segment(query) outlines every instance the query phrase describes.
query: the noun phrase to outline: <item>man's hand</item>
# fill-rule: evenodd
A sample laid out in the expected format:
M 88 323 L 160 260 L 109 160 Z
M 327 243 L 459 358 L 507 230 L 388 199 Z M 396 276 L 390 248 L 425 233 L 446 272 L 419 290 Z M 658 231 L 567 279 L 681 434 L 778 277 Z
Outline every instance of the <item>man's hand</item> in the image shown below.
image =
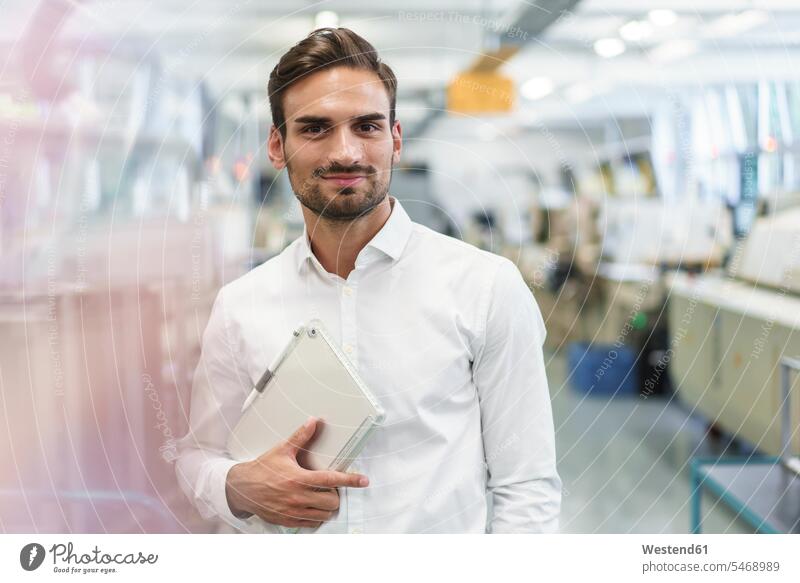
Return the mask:
M 312 417 L 288 439 L 255 460 L 234 465 L 227 474 L 226 493 L 229 506 L 233 514 L 240 518 L 246 518 L 254 514 L 270 523 L 288 527 L 317 527 L 324 521 L 330 519 L 339 507 L 338 487 L 367 487 L 369 478 L 362 475 L 331 471 L 312 471 L 302 468 L 297 461 L 298 452 L 311 440 L 317 428 L 318 420 Z

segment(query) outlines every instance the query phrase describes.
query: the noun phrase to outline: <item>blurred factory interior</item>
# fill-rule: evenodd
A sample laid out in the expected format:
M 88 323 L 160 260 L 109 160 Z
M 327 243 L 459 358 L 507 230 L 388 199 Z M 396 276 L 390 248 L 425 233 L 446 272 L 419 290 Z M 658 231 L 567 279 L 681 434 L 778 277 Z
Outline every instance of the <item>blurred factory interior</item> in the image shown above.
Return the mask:
M 220 287 L 273 256 L 303 232 L 302 216 L 285 175 L 271 168 L 264 149 L 271 122 L 265 80 L 282 52 L 319 26 L 348 26 L 372 42 L 399 78 L 397 114 L 404 128 L 404 150 L 390 189 L 417 222 L 514 260 L 530 287 L 547 324 L 546 352 L 563 494 L 563 532 L 800 532 L 800 382 L 800 123 L 800 4 L 787 0 L 580 0 L 438 0 L 225 2 L 221 0 L 0 0 L 0 277 L 0 392 L 5 437 L 0 442 L 0 529 L 4 532 L 212 532 L 174 484 L 175 439 L 185 433 L 191 381 L 211 303 Z

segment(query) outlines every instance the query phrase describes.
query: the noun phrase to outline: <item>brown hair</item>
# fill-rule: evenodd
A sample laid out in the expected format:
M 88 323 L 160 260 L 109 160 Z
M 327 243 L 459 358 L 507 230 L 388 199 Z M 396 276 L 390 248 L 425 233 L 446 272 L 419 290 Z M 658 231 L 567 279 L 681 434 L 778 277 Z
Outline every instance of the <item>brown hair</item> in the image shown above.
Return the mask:
M 282 99 L 284 93 L 292 84 L 305 76 L 329 67 L 342 66 L 373 71 L 381 80 L 388 93 L 390 104 L 390 125 L 394 125 L 395 115 L 397 79 L 391 68 L 380 60 L 374 46 L 348 28 L 320 28 L 311 33 L 285 53 L 270 74 L 268 85 L 268 93 L 273 122 L 285 138 L 286 130 Z

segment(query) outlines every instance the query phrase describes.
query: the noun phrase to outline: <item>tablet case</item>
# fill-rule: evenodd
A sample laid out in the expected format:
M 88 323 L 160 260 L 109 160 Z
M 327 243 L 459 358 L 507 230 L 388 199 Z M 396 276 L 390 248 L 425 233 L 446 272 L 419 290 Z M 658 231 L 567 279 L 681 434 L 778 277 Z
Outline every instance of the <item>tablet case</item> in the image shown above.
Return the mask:
M 263 389 L 246 410 L 229 437 L 228 448 L 233 460 L 246 461 L 254 459 L 289 437 L 312 416 L 322 420 L 311 442 L 298 455 L 299 464 L 307 469 L 345 471 L 362 450 L 372 432 L 384 419 L 384 411 L 360 378 L 352 365 L 331 339 L 319 320 L 313 320 L 295 330 L 291 340 L 262 378 L 256 389 Z

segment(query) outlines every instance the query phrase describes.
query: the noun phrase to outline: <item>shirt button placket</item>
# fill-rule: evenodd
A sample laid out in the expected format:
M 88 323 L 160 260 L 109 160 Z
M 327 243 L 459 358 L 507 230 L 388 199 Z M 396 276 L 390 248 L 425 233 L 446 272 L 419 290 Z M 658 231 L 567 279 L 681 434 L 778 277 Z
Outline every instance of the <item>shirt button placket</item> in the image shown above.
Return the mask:
M 346 356 L 357 370 L 359 368 L 358 355 L 356 306 L 357 288 L 356 282 L 357 276 L 357 271 L 353 271 L 342 287 L 340 292 L 342 347 Z M 347 488 L 347 528 L 350 533 L 359 533 L 363 531 L 363 490 L 358 488 Z M 347 472 L 359 473 L 358 463 L 353 462 Z

